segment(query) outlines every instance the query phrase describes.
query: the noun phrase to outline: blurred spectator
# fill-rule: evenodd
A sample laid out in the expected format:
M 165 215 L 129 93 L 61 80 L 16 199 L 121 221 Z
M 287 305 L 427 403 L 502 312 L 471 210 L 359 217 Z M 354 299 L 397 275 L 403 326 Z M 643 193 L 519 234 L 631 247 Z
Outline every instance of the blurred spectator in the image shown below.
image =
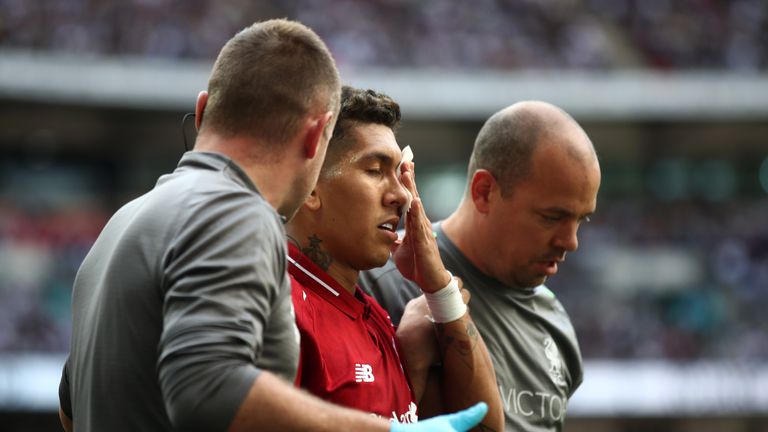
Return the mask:
M 71 286 L 80 263 L 106 222 L 107 212 L 90 208 L 56 209 L 41 212 L 20 208 L 9 203 L 0 201 L 0 352 L 24 351 L 55 352 L 64 352 L 68 350 L 69 338 Z
M 716 358 L 735 360 L 768 360 L 768 324 L 764 317 L 768 302 L 768 227 L 764 222 L 768 209 L 768 199 L 733 199 L 726 203 L 702 203 L 687 199 L 667 203 L 654 200 L 642 201 L 635 196 L 629 201 L 602 202 L 593 222 L 583 227 L 581 246 L 584 250 L 563 266 L 563 274 L 549 281 L 568 308 L 580 339 L 584 356 L 588 358 L 665 358 L 677 360 Z M 602 275 L 610 272 L 619 265 L 620 276 L 607 285 Z M 661 260 L 643 259 L 651 250 L 650 255 L 661 255 Z
M 319 32 L 342 66 L 483 68 L 488 69 L 539 68 L 600 70 L 621 68 L 766 70 L 768 63 L 768 3 L 762 0 L 717 1 L 713 0 L 560 0 L 532 1 L 481 0 L 457 2 L 410 0 L 222 0 L 127 0 L 0 0 L 0 47 L 89 54 L 178 58 L 211 58 L 223 41 L 252 22 L 271 17 L 289 17 L 303 22 Z

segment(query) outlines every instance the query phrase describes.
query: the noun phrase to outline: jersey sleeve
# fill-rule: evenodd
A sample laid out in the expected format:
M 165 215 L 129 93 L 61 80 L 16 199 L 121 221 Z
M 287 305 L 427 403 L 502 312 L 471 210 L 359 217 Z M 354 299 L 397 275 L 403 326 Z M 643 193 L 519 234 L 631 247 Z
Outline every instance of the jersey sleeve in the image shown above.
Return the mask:
M 164 256 L 162 280 L 163 291 L 163 329 L 159 343 L 158 370 L 160 383 L 169 416 L 176 429 L 225 431 L 261 370 L 254 365 L 263 348 L 263 335 L 285 274 L 277 257 L 284 253 L 282 230 L 276 219 L 250 192 L 231 192 L 217 197 L 206 197 L 187 221 L 179 221 L 180 230 Z

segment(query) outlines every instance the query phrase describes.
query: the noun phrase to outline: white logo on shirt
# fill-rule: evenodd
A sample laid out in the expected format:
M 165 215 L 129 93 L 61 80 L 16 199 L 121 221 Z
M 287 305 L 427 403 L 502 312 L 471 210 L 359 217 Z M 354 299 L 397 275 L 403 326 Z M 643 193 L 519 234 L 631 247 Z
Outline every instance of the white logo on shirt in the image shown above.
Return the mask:
M 418 423 L 417 407 L 414 402 L 410 402 L 407 412 L 399 416 L 392 410 L 392 418 L 391 420 L 396 422 L 403 423 Z
M 568 400 L 566 396 L 544 391 L 537 391 L 533 389 L 524 389 L 513 387 L 505 387 L 505 384 L 499 381 L 499 388 L 507 418 L 508 417 L 520 416 L 538 418 L 545 420 L 549 424 L 556 424 L 561 425 L 565 414 Z
M 556 385 L 562 386 L 566 385 L 563 369 L 564 369 L 563 361 L 557 346 L 551 337 L 547 337 L 544 341 L 544 353 L 550 364 L 549 370 L 548 371 L 551 378 Z
M 372 367 L 367 364 L 355 364 L 355 378 L 356 382 L 374 382 L 375 378 L 372 372 Z

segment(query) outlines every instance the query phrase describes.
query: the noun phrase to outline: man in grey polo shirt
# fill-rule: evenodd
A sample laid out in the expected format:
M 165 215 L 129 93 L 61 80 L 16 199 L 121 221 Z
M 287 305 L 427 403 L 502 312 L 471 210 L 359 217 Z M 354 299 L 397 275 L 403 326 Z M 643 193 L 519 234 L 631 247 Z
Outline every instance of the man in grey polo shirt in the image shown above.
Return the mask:
M 554 275 L 568 252 L 577 250 L 577 229 L 594 211 L 601 177 L 599 165 L 592 143 L 579 125 L 564 111 L 548 103 L 530 101 L 516 104 L 497 112 L 483 126 L 476 140 L 469 165 L 467 191 L 457 210 L 446 219 L 433 225 L 439 249 L 446 268 L 461 279 L 472 295 L 468 306 L 493 360 L 505 412 L 506 431 L 560 431 L 563 427 L 567 402 L 583 379 L 582 362 L 576 336 L 567 314 L 553 293 L 543 285 L 547 277 Z M 398 322 L 409 300 L 422 293 L 401 276 L 391 261 L 385 267 L 365 272 L 360 282 L 390 313 L 393 322 Z
M 280 215 L 290 217 L 314 185 L 338 110 L 340 85 L 336 67 L 323 42 L 310 30 L 296 22 L 274 21 L 255 24 L 239 33 L 223 47 L 211 74 L 208 91 L 200 94 L 196 108 L 199 134 L 193 151 L 185 154 L 174 172 L 160 178 L 153 190 L 120 208 L 109 221 L 82 264 L 72 288 L 73 330 L 70 355 L 64 369 L 60 394 L 63 421 L 71 419 L 75 430 L 91 431 L 144 430 L 224 430 L 256 405 L 249 398 L 266 399 L 266 391 L 282 385 L 272 374 L 290 379 L 296 371 L 296 330 L 291 318 L 284 255 L 284 231 Z M 274 55 L 268 66 L 246 55 Z M 286 93 L 276 86 L 282 82 L 284 87 L 301 86 Z
M 286 247 L 283 221 L 292 217 L 314 187 L 339 110 L 340 86 L 338 72 L 326 47 L 312 31 L 297 22 L 274 20 L 255 24 L 237 34 L 224 46 L 213 68 L 207 92 L 200 93 L 196 106 L 196 125 L 199 131 L 194 150 L 184 155 L 175 171 L 160 178 L 154 189 L 122 207 L 111 218 L 83 262 L 75 280 L 72 299 L 73 331 L 70 354 L 63 370 L 60 391 L 60 415 L 64 429 L 80 431 L 278 431 L 333 430 L 415 431 L 428 429 L 398 428 L 385 420 L 323 402 L 291 386 L 298 362 L 298 334 L 292 314 L 289 282 L 286 273 Z M 446 431 L 454 430 L 450 425 L 470 427 L 483 417 L 482 407 L 442 419 Z

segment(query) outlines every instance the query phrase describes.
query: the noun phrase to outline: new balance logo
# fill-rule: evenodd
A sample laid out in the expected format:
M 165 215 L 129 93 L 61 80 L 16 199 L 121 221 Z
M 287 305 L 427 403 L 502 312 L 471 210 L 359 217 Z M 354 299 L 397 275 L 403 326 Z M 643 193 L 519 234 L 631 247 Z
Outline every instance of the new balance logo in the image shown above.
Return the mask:
M 372 367 L 367 364 L 355 364 L 355 382 L 374 382 L 375 378 L 372 372 Z

